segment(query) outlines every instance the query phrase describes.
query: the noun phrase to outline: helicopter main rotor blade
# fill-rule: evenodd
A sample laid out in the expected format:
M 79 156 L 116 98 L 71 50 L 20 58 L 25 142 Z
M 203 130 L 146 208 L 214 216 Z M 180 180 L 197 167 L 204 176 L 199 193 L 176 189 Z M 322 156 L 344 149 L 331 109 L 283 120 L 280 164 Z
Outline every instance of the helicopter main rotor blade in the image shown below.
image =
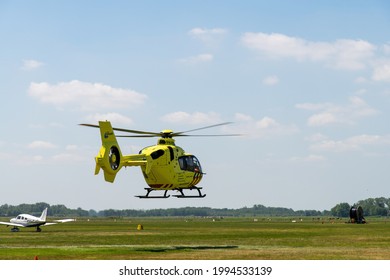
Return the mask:
M 87 124 L 80 124 L 78 125 L 90 127 L 99 128 L 99 125 Z
M 118 128 L 113 127 L 112 129 L 115 131 L 118 131 L 130 133 L 141 134 L 150 135 L 150 137 L 153 137 L 160 136 L 160 133 L 151 132 L 143 131 L 134 130 Z M 81 124 L 79 125 L 90 127 L 98 128 L 100 127 L 99 125 L 87 124 Z M 146 137 L 148 137 L 147 135 Z
M 113 127 L 114 132 L 115 131 L 119 131 L 123 132 L 139 134 L 150 135 L 156 137 L 154 136 L 159 136 L 160 134 L 160 133 L 144 131 L 132 130 L 128 129 L 116 128 Z
M 205 135 L 194 135 L 184 134 L 180 134 L 178 135 L 173 135 L 176 137 L 216 137 L 233 136 L 244 136 L 241 134 L 221 134 Z
M 197 131 L 210 128 L 214 127 L 221 126 L 229 124 L 231 124 L 231 122 L 223 122 L 225 123 L 221 123 L 213 125 L 203 127 L 195 129 L 179 132 L 173 133 L 172 136 L 179 136 L 185 133 L 196 131 Z
M 155 137 L 160 135 L 152 134 L 154 135 L 115 135 L 116 137 L 129 138 L 150 138 Z
M 187 134 L 185 133 L 197 131 L 214 127 L 226 125 L 231 124 L 231 122 L 223 122 L 225 123 L 221 123 L 207 126 L 195 129 L 185 131 L 177 132 L 170 133 L 168 137 L 209 137 L 232 136 L 243 136 L 240 134 L 223 134 L 201 135 L 193 135 Z M 138 138 L 159 137 L 163 137 L 165 136 L 164 132 L 152 132 L 135 130 L 119 128 L 113 127 L 112 130 L 117 131 L 129 133 L 140 134 L 138 135 L 116 135 L 116 137 L 131 138 Z M 99 125 L 89 124 L 78 124 L 80 125 L 89 127 L 100 128 L 100 126 Z

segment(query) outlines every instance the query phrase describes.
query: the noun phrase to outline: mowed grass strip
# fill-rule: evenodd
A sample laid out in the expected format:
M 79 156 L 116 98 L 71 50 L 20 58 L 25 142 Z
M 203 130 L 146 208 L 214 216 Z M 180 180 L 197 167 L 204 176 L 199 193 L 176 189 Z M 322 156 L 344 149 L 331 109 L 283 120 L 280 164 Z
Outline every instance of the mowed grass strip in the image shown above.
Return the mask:
M 201 218 L 136 218 L 132 219 L 101 219 L 79 220 L 74 223 L 61 224 L 42 228 L 43 232 L 37 233 L 34 228 L 22 228 L 20 232 L 12 233 L 8 227 L 0 227 L 0 259 L 32 259 L 36 256 L 40 259 L 80 260 L 87 259 L 107 260 L 114 259 L 272 259 L 390 259 L 390 223 L 382 219 L 375 219 L 364 225 L 348 224 L 341 220 L 323 222 L 309 218 L 293 223 L 291 219 L 277 218 L 271 220 L 259 218 L 232 218 L 219 219 Z M 137 230 L 138 224 L 142 224 L 145 230 Z

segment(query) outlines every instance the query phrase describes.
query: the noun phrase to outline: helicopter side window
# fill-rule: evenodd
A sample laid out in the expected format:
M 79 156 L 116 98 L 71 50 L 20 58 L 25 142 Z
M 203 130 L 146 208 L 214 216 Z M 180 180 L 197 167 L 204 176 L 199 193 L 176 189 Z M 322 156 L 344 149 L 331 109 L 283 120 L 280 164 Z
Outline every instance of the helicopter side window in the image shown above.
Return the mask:
M 168 146 L 168 147 L 170 154 L 170 161 L 173 161 L 174 159 L 174 152 L 172 147 L 170 146 Z
M 180 169 L 182 170 L 186 170 L 187 168 L 187 166 L 186 157 L 181 157 L 177 160 L 179 160 Z
M 162 149 L 155 151 L 151 153 L 151 156 L 153 160 L 155 160 L 164 155 L 165 151 L 164 153 L 164 150 L 160 150 Z

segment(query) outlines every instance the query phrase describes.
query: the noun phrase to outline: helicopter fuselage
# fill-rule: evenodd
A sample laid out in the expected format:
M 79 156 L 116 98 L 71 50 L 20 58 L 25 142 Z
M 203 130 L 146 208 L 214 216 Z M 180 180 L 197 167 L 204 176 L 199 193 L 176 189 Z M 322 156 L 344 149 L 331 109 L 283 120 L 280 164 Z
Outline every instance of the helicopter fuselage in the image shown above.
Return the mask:
M 203 176 L 202 169 L 199 160 L 193 155 L 185 153 L 185 152 L 182 148 L 175 145 L 173 139 L 168 139 L 160 138 L 157 145 L 146 147 L 140 151 L 140 155 L 144 155 L 146 159 L 150 156 L 151 160 L 147 163 L 152 165 L 149 169 L 147 165 L 141 165 L 141 169 L 146 182 L 150 188 L 158 190 L 169 190 L 190 188 L 196 186 L 201 180 Z

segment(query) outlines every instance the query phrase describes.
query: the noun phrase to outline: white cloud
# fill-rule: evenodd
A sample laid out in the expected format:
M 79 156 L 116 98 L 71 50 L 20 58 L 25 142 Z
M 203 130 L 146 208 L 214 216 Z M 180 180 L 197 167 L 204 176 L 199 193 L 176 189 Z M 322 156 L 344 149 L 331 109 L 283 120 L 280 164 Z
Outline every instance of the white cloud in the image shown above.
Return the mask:
M 220 118 L 219 114 L 218 114 L 214 112 L 205 113 L 199 112 L 189 113 L 181 111 L 177 111 L 179 112 L 174 112 L 166 115 L 162 117 L 162 120 L 169 123 L 176 123 L 196 125 L 201 124 L 215 124 L 221 122 L 221 118 Z
M 250 116 L 242 113 L 236 113 L 235 116 L 235 120 L 238 121 L 244 121 L 248 122 L 253 120 L 254 119 Z
M 208 62 L 212 61 L 214 58 L 213 54 L 205 53 L 204 54 L 200 54 L 196 56 L 192 56 L 187 58 L 185 58 L 178 60 L 182 63 L 191 64 L 196 64 Z
M 386 43 L 388 44 L 383 45 L 383 51 L 385 55 L 390 55 L 390 43 Z
M 273 119 L 269 117 L 265 117 L 260 120 L 256 122 L 256 127 L 262 129 L 271 129 L 279 126 L 278 122 L 277 122 Z
M 377 135 L 369 135 L 365 134 L 361 135 L 355 136 L 348 138 L 348 142 L 354 145 L 373 144 L 380 143 L 384 143 L 389 141 L 389 139 L 387 139 L 384 137 Z
M 209 29 L 203 28 L 192 28 L 188 33 L 189 35 L 198 40 L 199 40 L 209 47 L 216 47 L 219 43 L 225 36 L 228 32 L 226 29 L 220 28 L 213 28 Z
M 321 155 L 311 154 L 305 157 L 293 157 L 289 159 L 293 162 L 307 162 L 311 163 L 316 162 L 322 162 L 326 160 L 327 159 L 323 156 Z
M 28 148 L 33 149 L 52 149 L 57 147 L 57 146 L 49 142 L 45 141 L 38 140 L 31 142 L 28 146 Z
M 319 112 L 310 116 L 307 121 L 308 126 L 312 126 L 313 127 L 329 125 L 340 124 L 354 124 L 359 119 L 366 117 L 372 116 L 378 113 L 378 111 L 368 105 L 362 98 L 355 96 L 349 98 L 349 103 L 343 106 L 330 103 L 307 103 L 297 104 L 296 108 L 312 111 L 319 111 Z
M 266 116 L 258 120 L 248 115 L 240 113 L 235 113 L 235 120 L 237 122 L 232 125 L 225 128 L 224 131 L 227 133 L 237 134 L 241 134 L 245 137 L 252 138 L 262 138 L 278 136 L 285 135 L 290 135 L 295 133 L 299 130 L 295 125 L 283 124 L 274 119 L 270 117 Z
M 390 136 L 374 135 L 363 134 L 361 135 L 354 136 L 342 140 L 322 139 L 320 141 L 313 143 L 310 147 L 311 150 L 316 151 L 325 151 L 340 152 L 355 151 L 363 149 L 364 146 L 373 145 L 390 145 Z
M 355 83 L 359 84 L 363 84 L 367 82 L 367 78 L 363 77 L 358 77 L 355 79 Z
M 227 33 L 227 30 L 222 28 L 214 28 L 210 29 L 200 28 L 194 28 L 189 31 L 190 36 L 191 35 L 197 37 L 201 37 L 207 35 L 222 35 Z
M 188 33 L 189 35 L 197 40 L 201 41 L 205 47 L 210 48 L 215 50 L 228 32 L 226 29 L 220 28 L 212 28 L 210 29 L 197 27 L 192 29 Z M 179 62 L 187 64 L 196 64 L 209 62 L 214 59 L 214 55 L 210 53 L 202 53 L 200 54 L 180 59 Z
M 358 149 L 358 146 L 350 144 L 346 141 L 324 140 L 323 141 L 316 143 L 312 144 L 310 147 L 311 150 L 318 151 L 325 151 L 342 152 L 356 150 Z
M 263 84 L 266 85 L 270 86 L 277 85 L 279 82 L 279 78 L 277 76 L 273 75 L 272 76 L 268 76 L 263 79 Z
M 336 114 L 335 113 L 327 112 L 322 112 L 324 113 L 320 113 L 310 116 L 307 122 L 309 126 L 321 126 L 330 124 L 345 123 L 349 123 L 348 119 L 343 118 L 345 117 L 336 116 Z
M 301 109 L 312 111 L 322 110 L 333 106 L 333 104 L 331 103 L 302 103 L 300 104 L 296 104 L 295 107 Z
M 374 70 L 372 76 L 372 80 L 377 81 L 379 81 L 390 82 L 390 60 L 382 60 L 384 61 L 377 62 L 374 66 Z
M 313 142 L 318 142 L 328 139 L 328 137 L 320 133 L 316 133 L 316 134 L 311 135 L 305 138 L 306 141 Z
M 88 150 L 86 153 L 85 148 L 78 147 L 80 146 L 70 144 L 63 147 L 58 146 L 46 141 L 34 141 L 26 147 L 30 150 L 26 150 L 22 155 L 17 156 L 10 154 L 6 154 L 2 155 L 0 152 L 0 158 L 4 157 L 12 164 L 20 165 L 25 166 L 29 166 L 37 164 L 48 165 L 61 163 L 70 164 L 74 164 L 75 162 L 86 161 L 90 160 L 90 155 Z M 37 151 L 41 152 L 43 154 L 36 154 Z
M 65 148 L 66 151 L 75 151 L 79 150 L 79 147 L 76 145 L 67 145 Z
M 39 68 L 44 65 L 44 63 L 36 60 L 24 60 L 21 69 L 23 70 L 30 71 Z
M 50 160 L 55 162 L 56 163 L 67 163 L 72 164 L 76 162 L 81 162 L 87 160 L 87 157 L 84 156 L 77 153 L 65 152 L 63 153 L 57 154 L 52 156 L 50 159 Z
M 132 90 L 119 88 L 114 88 L 110 86 L 99 83 L 91 83 L 74 80 L 69 82 L 63 82 L 53 85 L 45 82 L 39 83 L 31 83 L 28 91 L 29 95 L 44 103 L 52 104 L 58 106 L 62 106 L 71 105 L 81 110 L 92 110 L 112 108 L 128 108 L 132 106 L 143 104 L 148 96 Z
M 33 166 L 39 164 L 50 164 L 50 162 L 44 156 L 40 155 L 24 155 L 26 154 L 11 159 L 10 163 L 19 166 Z
M 98 123 L 98 121 L 102 121 L 107 120 L 114 124 L 128 125 L 132 125 L 133 124 L 133 120 L 132 119 L 118 113 L 107 113 L 105 114 L 95 114 L 87 116 L 86 119 L 89 122 L 94 123 Z
M 274 33 L 270 34 L 262 33 L 254 33 L 248 32 L 242 36 L 241 41 L 244 46 L 257 51 L 265 57 L 274 58 L 292 58 L 301 61 L 321 62 L 328 66 L 341 69 L 352 70 L 359 70 L 366 67 L 369 59 L 374 55 L 375 46 L 366 41 L 360 40 L 351 40 L 343 39 L 332 42 L 320 42 L 308 41 L 302 38 L 292 37 L 282 34 Z

